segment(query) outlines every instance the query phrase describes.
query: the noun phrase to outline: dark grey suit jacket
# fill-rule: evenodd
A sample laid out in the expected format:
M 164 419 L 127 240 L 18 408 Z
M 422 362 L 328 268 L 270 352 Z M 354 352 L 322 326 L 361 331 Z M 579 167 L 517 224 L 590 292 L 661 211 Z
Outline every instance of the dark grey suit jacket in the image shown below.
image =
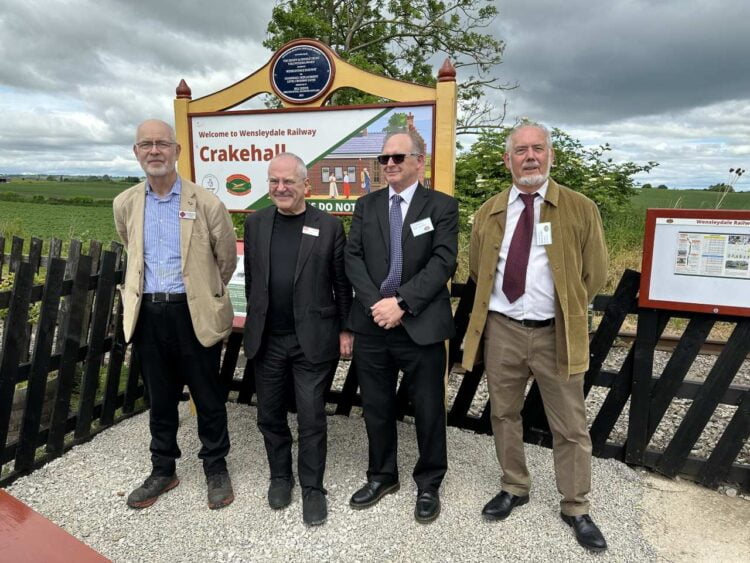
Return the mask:
M 339 334 L 345 327 L 352 300 L 351 286 L 344 273 L 344 249 L 346 241 L 342 224 L 338 219 L 308 204 L 306 208 L 305 226 L 317 230 L 317 236 L 303 233 L 296 264 L 293 301 L 296 336 L 307 360 L 314 363 L 337 359 L 339 355 Z M 249 359 L 254 358 L 262 344 L 269 302 L 270 245 L 276 206 L 270 206 L 247 216 L 244 227 L 244 254 L 247 312 L 244 334 L 245 355 Z
M 398 292 L 410 309 L 402 318 L 401 322 L 411 339 L 418 344 L 424 345 L 450 339 L 455 333 L 450 302 L 450 295 L 446 285 L 455 272 L 457 256 L 458 206 L 455 199 L 443 193 L 427 189 L 419 185 L 409 206 L 402 229 L 402 281 Z M 356 204 L 345 254 L 346 273 L 355 291 L 355 298 L 349 319 L 349 327 L 359 334 L 384 334 L 385 330 L 373 322 L 369 308 L 382 298 L 379 289 L 390 268 L 390 242 L 388 189 L 385 188 L 359 198 Z M 432 231 L 414 236 L 410 225 L 428 217 L 433 227 Z

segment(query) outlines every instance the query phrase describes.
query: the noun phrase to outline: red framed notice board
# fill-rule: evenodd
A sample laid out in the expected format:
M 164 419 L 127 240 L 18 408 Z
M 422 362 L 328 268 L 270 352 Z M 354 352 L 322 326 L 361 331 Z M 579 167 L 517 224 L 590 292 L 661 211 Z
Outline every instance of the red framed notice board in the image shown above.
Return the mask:
M 647 209 L 643 254 L 639 306 L 646 307 L 729 315 L 750 316 L 750 210 Z

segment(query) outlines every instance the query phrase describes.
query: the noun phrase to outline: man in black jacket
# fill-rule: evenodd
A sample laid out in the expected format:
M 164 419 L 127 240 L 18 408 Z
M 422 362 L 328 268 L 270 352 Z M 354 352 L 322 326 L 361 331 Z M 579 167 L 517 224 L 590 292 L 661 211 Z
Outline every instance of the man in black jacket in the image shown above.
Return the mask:
M 387 137 L 379 160 L 389 187 L 359 198 L 356 204 L 346 251 L 346 272 L 356 292 L 348 324 L 355 334 L 354 359 L 359 380 L 369 444 L 369 461 L 366 484 L 351 497 L 350 505 L 357 509 L 372 506 L 385 495 L 398 490 L 396 407 L 396 383 L 399 370 L 403 371 L 409 397 L 414 407 L 419 456 L 413 475 L 418 488 L 415 519 L 423 523 L 433 521 L 440 513 L 438 490 L 447 469 L 444 374 L 446 366 L 445 341 L 453 336 L 454 328 L 447 284 L 455 271 L 457 252 L 458 209 L 456 200 L 442 193 L 426 189 L 418 182 L 426 159 L 422 138 L 411 131 L 393 133 Z
M 344 271 L 345 235 L 341 221 L 305 203 L 304 194 L 309 183 L 305 163 L 293 153 L 283 153 L 274 158 L 268 168 L 269 195 L 274 205 L 247 216 L 244 232 L 244 258 L 247 302 L 248 306 L 244 337 L 245 356 L 254 362 L 258 400 L 258 426 L 264 438 L 270 468 L 269 505 L 277 510 L 290 504 L 293 484 L 291 447 L 292 439 L 288 424 L 285 397 L 285 380 L 288 369 L 292 373 L 298 414 L 299 432 L 298 472 L 303 498 L 303 520 L 309 525 L 321 524 L 326 520 L 327 512 L 323 479 L 325 469 L 327 430 L 324 396 L 328 381 L 341 355 L 351 355 L 352 335 L 344 329 L 352 299 L 351 288 Z

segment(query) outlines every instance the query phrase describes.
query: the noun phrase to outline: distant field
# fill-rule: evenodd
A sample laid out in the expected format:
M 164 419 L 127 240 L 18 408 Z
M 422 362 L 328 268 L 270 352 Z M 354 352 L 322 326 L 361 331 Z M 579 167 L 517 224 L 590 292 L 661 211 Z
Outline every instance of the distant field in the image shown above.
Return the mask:
M 119 240 L 115 231 L 111 207 L 84 207 L 69 205 L 57 205 L 3 201 L 0 204 L 0 233 L 8 237 L 15 235 L 23 238 L 28 242 L 33 235 L 46 241 L 54 237 L 67 241 L 74 238 L 82 240 L 98 240 L 108 246 L 110 240 Z
M 641 209 L 652 208 L 677 208 L 700 209 L 714 209 L 721 198 L 721 194 L 716 192 L 686 190 L 640 189 L 632 201 L 634 206 Z M 743 209 L 750 210 L 750 191 L 728 193 L 721 203 L 721 209 Z
M 121 192 L 134 184 L 127 182 L 104 182 L 68 181 L 64 182 L 13 179 L 8 183 L 0 184 L 0 192 L 14 192 L 28 196 L 40 195 L 46 197 L 88 197 L 100 199 L 112 199 Z

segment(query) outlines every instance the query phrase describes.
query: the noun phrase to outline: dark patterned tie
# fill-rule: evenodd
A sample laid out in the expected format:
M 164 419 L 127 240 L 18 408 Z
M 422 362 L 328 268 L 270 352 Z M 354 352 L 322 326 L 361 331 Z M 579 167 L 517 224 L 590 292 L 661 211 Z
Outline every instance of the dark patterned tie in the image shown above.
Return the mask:
M 534 199 L 537 194 L 519 194 L 524 206 L 515 228 L 510 245 L 504 271 L 502 289 L 509 302 L 513 303 L 524 294 L 534 220 Z
M 391 197 L 391 203 L 389 215 L 390 233 L 390 269 L 387 276 L 383 281 L 380 287 L 380 292 L 383 297 L 394 297 L 401 282 L 402 266 L 402 248 L 401 244 L 402 226 L 402 217 L 400 204 L 403 198 L 400 195 L 396 194 Z

